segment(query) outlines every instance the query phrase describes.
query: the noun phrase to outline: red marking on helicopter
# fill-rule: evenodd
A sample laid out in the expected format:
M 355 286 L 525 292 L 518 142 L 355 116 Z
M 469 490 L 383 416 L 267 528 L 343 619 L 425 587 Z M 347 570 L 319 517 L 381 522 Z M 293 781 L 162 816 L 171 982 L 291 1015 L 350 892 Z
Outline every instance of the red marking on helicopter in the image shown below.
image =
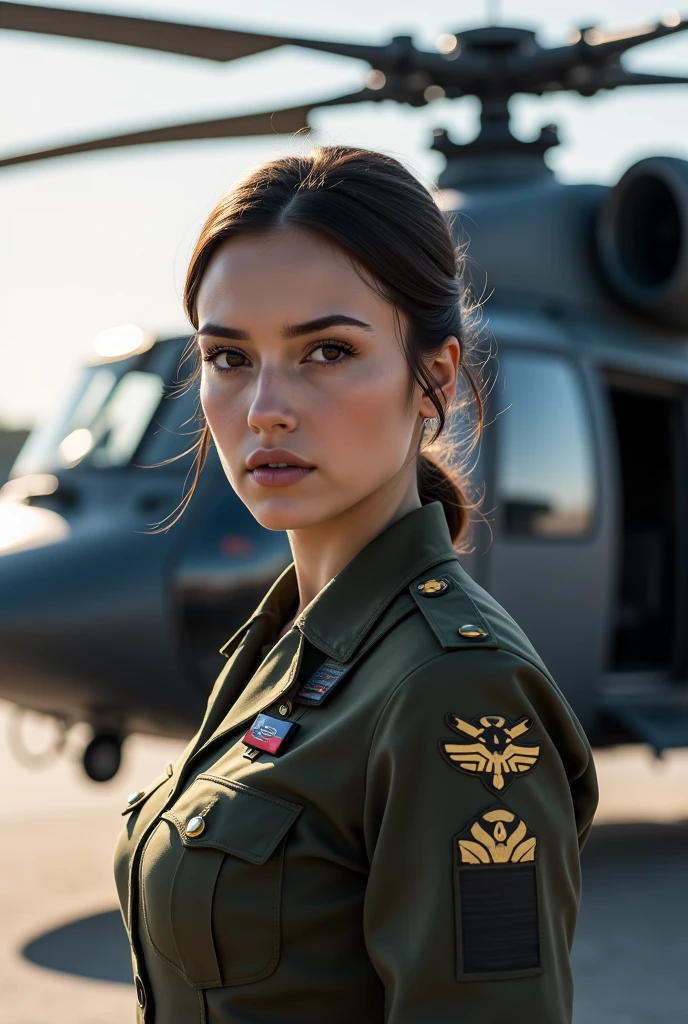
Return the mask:
M 239 535 L 227 535 L 221 538 L 220 545 L 221 553 L 228 557 L 239 557 L 249 555 L 253 553 L 255 549 L 255 545 L 253 539 L 247 536 Z

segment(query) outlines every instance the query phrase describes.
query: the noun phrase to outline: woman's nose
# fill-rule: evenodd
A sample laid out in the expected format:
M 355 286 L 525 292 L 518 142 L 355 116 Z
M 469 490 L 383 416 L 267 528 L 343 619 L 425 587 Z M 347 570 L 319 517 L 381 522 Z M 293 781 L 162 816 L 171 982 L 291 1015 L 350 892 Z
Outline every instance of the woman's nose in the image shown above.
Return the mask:
M 265 370 L 261 372 L 257 380 L 255 392 L 248 411 L 248 426 L 256 433 L 275 431 L 291 431 L 296 428 L 298 421 L 293 405 L 293 396 L 290 392 L 289 384 L 285 376 L 274 370 Z

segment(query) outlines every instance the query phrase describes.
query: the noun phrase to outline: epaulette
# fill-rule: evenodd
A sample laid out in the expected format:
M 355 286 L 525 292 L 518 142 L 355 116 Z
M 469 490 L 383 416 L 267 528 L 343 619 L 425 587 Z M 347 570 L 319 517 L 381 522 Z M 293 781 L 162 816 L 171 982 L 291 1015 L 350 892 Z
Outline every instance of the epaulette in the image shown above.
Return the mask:
M 461 584 L 451 575 L 446 573 L 436 576 L 426 573 L 411 582 L 409 589 L 419 608 L 444 650 L 453 650 L 469 647 L 497 648 L 499 645 L 485 619 Z

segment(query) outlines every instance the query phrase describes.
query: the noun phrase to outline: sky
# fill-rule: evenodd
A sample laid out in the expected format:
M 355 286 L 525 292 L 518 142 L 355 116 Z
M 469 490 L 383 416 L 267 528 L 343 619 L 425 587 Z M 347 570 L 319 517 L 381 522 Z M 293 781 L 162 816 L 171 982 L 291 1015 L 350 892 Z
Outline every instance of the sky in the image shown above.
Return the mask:
M 98 330 L 132 321 L 159 334 L 190 331 L 180 305 L 185 267 L 202 223 L 217 199 L 241 174 L 262 161 L 305 148 L 303 140 L 280 137 L 167 144 L 64 158 L 0 171 L 0 426 L 21 427 L 52 416 L 61 405 Z M 226 64 L 108 45 L 0 31 L 0 149 L 2 154 L 157 125 L 283 107 L 360 89 L 369 67 L 366 63 L 289 47 Z M 347 4 L 323 4 L 321 0 L 260 0 L 248 10 L 227 0 L 61 0 L 64 6 L 296 35 L 382 43 L 399 34 L 412 34 L 417 44 L 429 47 L 440 33 L 478 26 L 489 14 L 505 23 L 537 29 L 546 45 L 562 41 L 574 26 L 630 26 L 660 15 L 663 8 L 645 0 L 509 0 L 452 5 L 444 0 L 347 0 Z M 515 134 L 532 138 L 544 123 L 558 123 L 563 145 L 548 155 L 550 164 L 562 180 L 614 183 L 632 162 L 654 153 L 688 158 L 688 85 L 622 90 L 586 100 L 576 96 L 516 97 L 511 105 Z M 356 105 L 312 113 L 311 122 L 319 129 L 316 141 L 368 147 L 392 154 L 429 185 L 441 171 L 444 158 L 428 149 L 433 127 L 445 127 L 458 139 L 469 140 L 476 131 L 477 101 L 468 98 L 458 101 L 439 100 L 419 110 L 389 103 Z M 688 73 L 687 33 L 648 46 L 624 59 L 633 70 Z

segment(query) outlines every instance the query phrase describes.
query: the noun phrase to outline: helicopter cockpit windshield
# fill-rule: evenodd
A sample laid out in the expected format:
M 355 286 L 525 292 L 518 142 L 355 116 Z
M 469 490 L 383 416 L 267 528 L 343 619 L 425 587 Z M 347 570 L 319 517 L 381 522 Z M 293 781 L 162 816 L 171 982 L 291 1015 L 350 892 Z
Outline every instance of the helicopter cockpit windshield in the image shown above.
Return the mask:
M 98 467 L 122 466 L 128 463 L 139 444 L 162 397 L 164 381 L 158 374 L 137 370 L 130 370 L 118 376 L 111 367 L 90 367 L 84 373 L 60 417 L 37 430 L 20 454 L 13 469 L 13 475 L 52 471 L 85 463 Z
M 130 464 L 150 428 L 158 427 L 155 417 L 164 394 L 168 395 L 169 359 L 168 345 L 156 345 L 146 358 L 134 357 L 86 367 L 80 375 L 60 415 L 47 418 L 28 438 L 12 469 L 12 477 L 56 471 L 81 465 L 99 469 L 122 467 Z M 150 442 L 143 461 L 157 461 L 178 454 L 181 449 L 180 436 L 174 431 L 174 445 L 152 428 Z M 176 422 L 175 427 L 179 422 L 179 403 L 175 401 Z

